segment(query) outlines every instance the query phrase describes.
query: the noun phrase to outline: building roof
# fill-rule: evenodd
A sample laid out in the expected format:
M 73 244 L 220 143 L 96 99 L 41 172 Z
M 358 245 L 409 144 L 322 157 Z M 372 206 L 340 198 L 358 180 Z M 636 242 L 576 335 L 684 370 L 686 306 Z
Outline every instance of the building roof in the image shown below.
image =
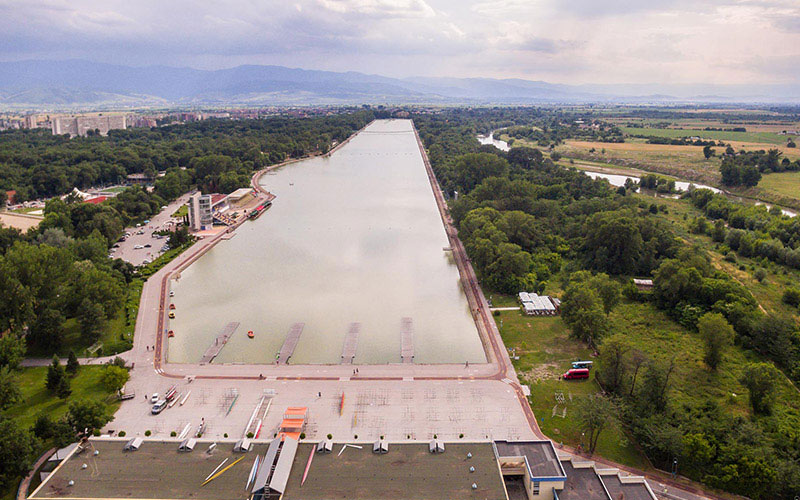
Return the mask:
M 635 285 L 652 285 L 654 284 L 652 279 L 640 279 L 634 278 L 633 281 Z
M 427 443 L 390 443 L 388 454 L 372 454 L 372 443 L 360 443 L 361 449 L 348 446 L 340 455 L 341 443 L 334 444 L 334 452 L 329 454 L 315 454 L 305 482 L 300 485 L 310 454 L 314 449 L 316 443 L 301 443 L 297 452 L 285 492 L 281 500 L 387 499 L 399 499 L 418 500 L 435 498 L 448 499 L 505 500 L 506 496 L 501 476 L 491 443 L 447 443 L 445 453 L 430 454 Z M 475 468 L 475 472 L 468 471 L 471 466 Z M 472 453 L 472 458 L 467 458 L 467 453 Z M 478 486 L 472 490 L 472 483 Z
M 625 483 L 616 473 L 609 475 L 600 475 L 601 479 L 607 490 L 612 500 L 657 500 L 651 489 L 647 485 L 643 478 L 625 478 Z
M 179 442 L 145 441 L 137 451 L 123 452 L 124 440 L 100 440 L 92 439 L 83 453 L 73 455 L 62 463 L 29 498 L 34 499 L 116 499 L 207 500 L 241 500 L 246 497 L 244 490 L 257 453 L 262 455 L 268 446 L 261 444 L 255 445 L 252 452 L 245 454 L 233 452 L 231 443 L 220 443 L 211 454 L 207 453 L 209 442 L 198 442 L 193 452 L 178 452 Z M 239 458 L 244 458 L 216 479 L 201 487 L 206 477 L 226 458 L 225 468 Z M 74 485 L 68 486 L 70 480 L 74 481 Z M 81 469 L 84 462 L 88 468 Z M 94 450 L 100 451 L 95 457 Z
M 227 195 L 218 193 L 214 193 L 212 194 L 211 195 L 211 202 L 212 206 L 216 205 L 224 201 L 227 197 Z
M 93 198 L 88 198 L 83 200 L 84 203 L 97 204 L 99 204 L 103 202 L 109 197 L 105 196 L 100 195 L 102 196 L 91 197 Z
M 558 492 L 558 496 L 559 500 L 611 500 L 600 478 L 591 464 L 585 467 L 575 467 L 571 460 L 563 460 L 562 464 L 567 476 L 567 478 L 564 484 L 564 489 Z
M 557 477 L 564 478 L 565 472 L 554 448 L 551 441 L 546 441 L 518 441 L 514 442 L 500 441 L 495 441 L 495 447 L 498 458 L 507 457 L 526 457 L 529 471 L 532 478 L 553 478 Z

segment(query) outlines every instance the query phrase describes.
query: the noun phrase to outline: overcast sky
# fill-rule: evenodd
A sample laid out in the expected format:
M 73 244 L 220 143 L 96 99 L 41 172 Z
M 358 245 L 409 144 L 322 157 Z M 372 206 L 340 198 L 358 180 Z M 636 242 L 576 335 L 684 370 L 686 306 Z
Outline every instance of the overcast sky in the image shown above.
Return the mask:
M 311 69 L 364 72 L 395 76 L 516 77 L 562 83 L 800 83 L 800 0 L 496 0 L 478 1 L 440 0 L 45 0 L 0 0 L 0 60 L 75 58 L 132 65 L 159 64 L 214 69 L 246 64 L 274 64 Z

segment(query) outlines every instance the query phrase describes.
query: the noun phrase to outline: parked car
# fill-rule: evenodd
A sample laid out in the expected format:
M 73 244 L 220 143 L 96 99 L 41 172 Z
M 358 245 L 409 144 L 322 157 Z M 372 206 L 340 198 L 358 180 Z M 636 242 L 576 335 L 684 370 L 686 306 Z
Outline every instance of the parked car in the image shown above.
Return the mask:
M 152 403 L 154 403 L 158 402 L 159 398 L 159 394 L 158 393 L 154 393 L 150 399 L 151 404 Z
M 579 379 L 589 379 L 589 369 L 585 368 L 574 368 L 569 370 L 562 375 L 562 378 L 566 380 Z
M 572 362 L 572 368 L 579 369 L 577 368 L 582 368 L 591 369 L 593 365 L 593 361 L 574 361 L 576 362 Z
M 166 408 L 167 404 L 167 400 L 162 399 L 162 400 L 157 401 L 153 406 L 151 410 L 152 415 L 153 414 L 158 414 L 160 413 Z
M 151 244 L 147 243 L 149 244 L 145 244 L 144 247 L 145 248 L 151 248 Z

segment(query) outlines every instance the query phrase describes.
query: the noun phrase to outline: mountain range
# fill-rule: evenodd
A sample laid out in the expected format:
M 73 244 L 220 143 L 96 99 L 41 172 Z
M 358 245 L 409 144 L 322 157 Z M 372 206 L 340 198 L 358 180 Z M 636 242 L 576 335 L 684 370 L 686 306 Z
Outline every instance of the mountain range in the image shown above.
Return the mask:
M 337 72 L 299 69 L 280 66 L 243 65 L 228 69 L 212 70 L 162 66 L 135 67 L 78 60 L 50 61 L 29 60 L 12 62 L 0 62 L 0 109 L 56 110 L 60 109 L 231 106 L 378 104 L 432 104 L 511 105 L 561 103 L 728 103 L 747 102 L 770 103 L 800 103 L 800 85 L 569 85 L 519 79 L 410 77 L 394 78 L 355 72 Z

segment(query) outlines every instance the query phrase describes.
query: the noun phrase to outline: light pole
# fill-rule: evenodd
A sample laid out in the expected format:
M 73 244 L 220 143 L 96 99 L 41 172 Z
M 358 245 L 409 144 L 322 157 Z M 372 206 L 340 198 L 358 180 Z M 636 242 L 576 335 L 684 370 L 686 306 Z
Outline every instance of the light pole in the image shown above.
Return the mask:
M 672 475 L 673 479 L 675 478 L 677 474 L 678 464 L 677 458 L 675 458 L 673 459 L 672 468 Z

